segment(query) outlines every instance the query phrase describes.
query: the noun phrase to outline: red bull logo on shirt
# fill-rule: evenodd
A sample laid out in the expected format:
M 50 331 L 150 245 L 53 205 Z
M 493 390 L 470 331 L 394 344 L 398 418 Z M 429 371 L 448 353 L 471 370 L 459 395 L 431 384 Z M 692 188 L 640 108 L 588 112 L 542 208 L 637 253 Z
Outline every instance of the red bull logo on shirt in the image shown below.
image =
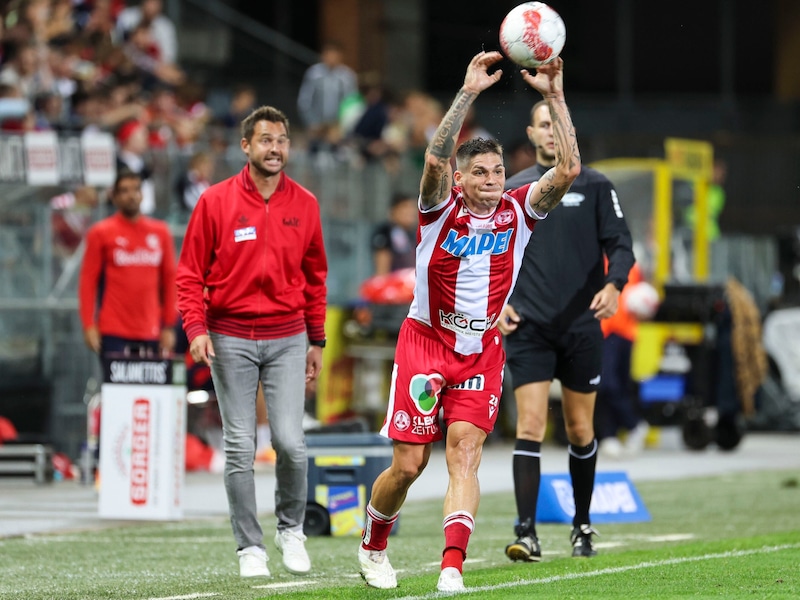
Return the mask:
M 459 236 L 457 231 L 451 229 L 441 246 L 443 250 L 456 257 L 463 258 L 476 255 L 491 254 L 493 255 L 505 253 L 509 248 L 514 228 L 501 232 L 486 232 L 475 235 L 467 235 Z

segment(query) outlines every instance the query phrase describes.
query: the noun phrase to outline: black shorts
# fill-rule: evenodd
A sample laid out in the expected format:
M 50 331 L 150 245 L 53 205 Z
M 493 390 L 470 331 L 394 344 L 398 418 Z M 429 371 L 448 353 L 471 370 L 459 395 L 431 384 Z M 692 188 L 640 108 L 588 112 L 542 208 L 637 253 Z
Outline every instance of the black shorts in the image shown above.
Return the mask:
M 505 338 L 505 346 L 508 366 L 514 388 L 530 383 L 559 379 L 563 386 L 576 392 L 585 393 L 596 391 L 599 385 L 602 366 L 603 335 L 599 322 L 589 324 L 578 329 L 563 331 L 553 331 L 542 327 L 530 321 L 523 320 L 516 331 Z

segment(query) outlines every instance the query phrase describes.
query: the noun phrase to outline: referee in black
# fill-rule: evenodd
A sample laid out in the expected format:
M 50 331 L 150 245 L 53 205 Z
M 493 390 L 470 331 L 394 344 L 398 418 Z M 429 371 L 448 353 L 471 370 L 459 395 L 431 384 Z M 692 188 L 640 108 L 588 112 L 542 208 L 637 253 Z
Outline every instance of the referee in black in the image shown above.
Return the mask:
M 500 316 L 499 329 L 506 337 L 507 363 L 514 388 L 517 410 L 516 440 L 513 455 L 513 473 L 518 522 L 515 528 L 516 540 L 505 548 L 506 555 L 513 561 L 539 562 L 542 552 L 535 528 L 541 469 L 540 452 L 546 431 L 550 385 L 554 378 L 560 379 L 575 509 L 571 538 L 573 557 L 588 557 L 596 555 L 591 536 L 598 534 L 591 526 L 589 510 L 594 484 L 598 445 L 593 425 L 596 392 L 601 379 L 603 336 L 599 320 L 612 316 L 617 310 L 618 297 L 634 261 L 631 236 L 612 183 L 598 171 L 584 166 L 558 208 L 537 224 L 526 252 L 512 297 Z M 506 189 L 513 189 L 539 179 L 555 162 L 555 143 L 550 112 L 545 102 L 539 102 L 531 109 L 531 123 L 526 129 L 527 136 L 535 148 L 537 163 L 506 180 Z M 608 257 L 608 273 L 603 258 Z

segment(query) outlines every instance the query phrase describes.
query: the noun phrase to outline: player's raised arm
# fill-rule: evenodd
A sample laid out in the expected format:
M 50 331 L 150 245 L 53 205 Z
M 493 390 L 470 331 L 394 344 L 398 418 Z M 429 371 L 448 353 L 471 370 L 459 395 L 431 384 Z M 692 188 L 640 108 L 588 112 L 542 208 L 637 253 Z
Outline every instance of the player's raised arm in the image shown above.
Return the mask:
M 489 74 L 487 69 L 502 59 L 500 52 L 481 52 L 472 58 L 467 69 L 463 86 L 456 95 L 449 109 L 440 123 L 427 148 L 420 188 L 420 201 L 423 209 L 428 209 L 446 200 L 449 195 L 452 184 L 452 174 L 451 159 L 454 153 L 459 133 L 469 108 L 480 93 L 498 81 L 502 75 L 502 69 Z
M 540 92 L 549 105 L 555 148 L 555 165 L 540 178 L 529 197 L 531 206 L 539 214 L 550 212 L 560 201 L 580 172 L 581 159 L 574 127 L 565 99 L 563 85 L 563 60 L 557 57 L 552 63 L 538 67 L 534 76 L 526 70 L 521 71 L 524 79 L 530 86 Z

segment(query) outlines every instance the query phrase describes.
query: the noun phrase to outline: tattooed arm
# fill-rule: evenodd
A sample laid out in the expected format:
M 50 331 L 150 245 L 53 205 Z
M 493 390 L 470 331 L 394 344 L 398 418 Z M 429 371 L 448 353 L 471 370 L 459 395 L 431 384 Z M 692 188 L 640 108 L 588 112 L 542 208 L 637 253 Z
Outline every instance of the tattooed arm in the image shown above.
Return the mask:
M 528 84 L 542 94 L 549 106 L 555 145 L 555 165 L 541 177 L 530 194 L 530 204 L 537 213 L 542 214 L 550 211 L 555 208 L 580 172 L 581 160 L 574 128 L 568 108 L 565 101 L 563 86 L 563 60 L 559 57 L 552 63 L 539 67 L 535 76 L 523 69 L 522 76 Z
M 489 75 L 488 68 L 502 59 L 500 52 L 481 52 L 472 59 L 468 67 L 463 86 L 458 92 L 451 105 L 438 127 L 427 148 L 423 172 L 420 185 L 420 201 L 423 209 L 429 209 L 446 200 L 449 196 L 452 184 L 452 173 L 451 160 L 456 148 L 456 142 L 469 108 L 480 93 L 498 81 L 502 75 L 502 70 L 497 70 Z

